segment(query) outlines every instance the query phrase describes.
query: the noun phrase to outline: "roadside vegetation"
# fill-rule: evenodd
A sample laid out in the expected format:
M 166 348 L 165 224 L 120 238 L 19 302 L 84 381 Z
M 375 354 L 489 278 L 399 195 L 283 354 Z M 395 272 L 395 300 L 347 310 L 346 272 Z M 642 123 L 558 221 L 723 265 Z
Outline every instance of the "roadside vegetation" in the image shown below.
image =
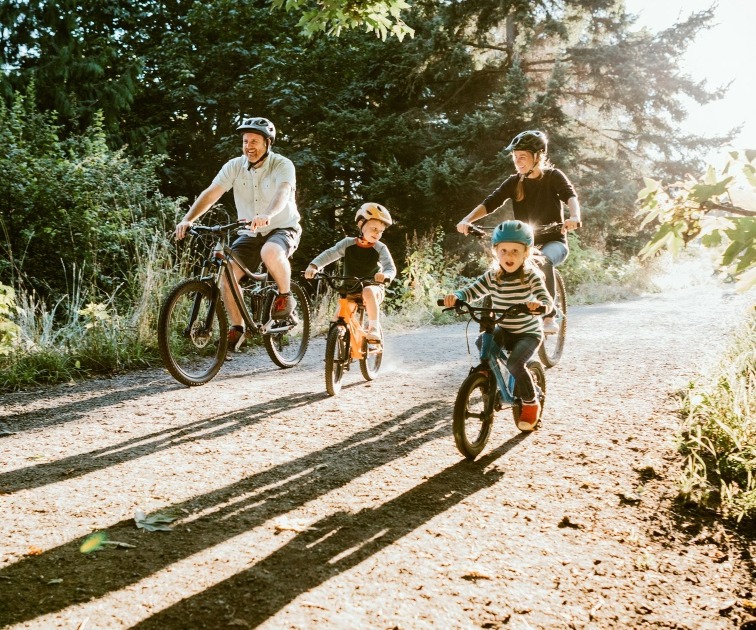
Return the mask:
M 729 345 L 718 366 L 695 381 L 684 394 L 681 407 L 683 422 L 679 447 L 685 458 L 685 465 L 681 478 L 681 495 L 688 501 L 703 507 L 718 510 L 725 518 L 756 524 L 756 355 L 756 303 L 743 319 L 742 325 L 732 332 Z M 756 150 L 731 151 L 722 167 L 709 166 L 699 179 L 688 175 L 685 180 L 666 183 L 646 178 L 646 187 L 638 195 L 645 223 L 656 224 L 656 232 L 640 254 L 647 260 L 663 250 L 676 253 L 692 245 L 698 248 L 709 248 L 715 257 L 714 265 L 722 277 L 732 281 L 738 291 L 754 293 L 756 285 Z
M 681 478 L 681 494 L 687 500 L 703 507 L 718 510 L 725 518 L 756 524 L 756 310 L 752 310 L 740 328 L 733 333 L 729 346 L 719 364 L 709 373 L 693 382 L 683 394 L 681 408 L 683 419 L 680 448 L 685 457 L 685 464 Z

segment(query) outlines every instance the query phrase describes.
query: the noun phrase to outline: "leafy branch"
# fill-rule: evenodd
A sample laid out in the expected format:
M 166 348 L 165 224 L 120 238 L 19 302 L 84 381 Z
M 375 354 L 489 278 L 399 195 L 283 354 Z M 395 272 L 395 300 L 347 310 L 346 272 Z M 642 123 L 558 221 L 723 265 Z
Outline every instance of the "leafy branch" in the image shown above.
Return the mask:
M 738 290 L 745 291 L 756 285 L 756 150 L 730 151 L 728 160 L 720 171 L 710 164 L 705 174 L 697 179 L 689 175 L 685 181 L 667 185 L 652 179 L 644 178 L 646 187 L 637 194 L 640 205 L 639 215 L 645 215 L 640 228 L 657 221 L 658 231 L 640 252 L 642 257 L 650 257 L 665 248 L 675 253 L 695 240 L 707 247 L 724 247 L 718 265 L 736 279 Z
M 390 33 L 401 41 L 407 35 L 414 36 L 414 30 L 401 19 L 401 12 L 411 6 L 404 0 L 270 0 L 274 10 L 284 9 L 287 13 L 300 11 L 301 15 L 298 25 L 307 37 L 311 37 L 322 31 L 328 35 L 338 37 L 342 30 L 364 27 L 367 32 L 373 32 L 384 41 Z

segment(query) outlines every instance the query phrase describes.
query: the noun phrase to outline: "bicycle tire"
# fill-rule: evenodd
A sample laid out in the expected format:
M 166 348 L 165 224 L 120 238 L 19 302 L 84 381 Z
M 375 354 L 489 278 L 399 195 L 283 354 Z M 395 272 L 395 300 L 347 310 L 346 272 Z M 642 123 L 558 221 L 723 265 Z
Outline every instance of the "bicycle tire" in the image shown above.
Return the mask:
M 377 377 L 382 362 L 383 348 L 383 342 L 377 343 L 369 343 L 366 339 L 363 343 L 363 352 L 364 358 L 359 361 L 361 373 L 365 380 L 371 381 Z
M 546 398 L 546 383 L 545 370 L 542 364 L 536 360 L 532 360 L 527 363 L 527 368 L 530 372 L 537 389 L 540 406 L 539 416 L 535 426 L 534 430 L 540 427 L 544 407 Z M 515 387 L 515 402 L 512 406 L 512 413 L 516 427 L 519 420 L 522 405 L 522 401 L 519 388 Z
M 461 454 L 469 460 L 473 460 L 484 448 L 489 438 L 493 422 L 494 410 L 494 401 L 496 393 L 496 385 L 492 376 L 487 373 L 479 371 L 472 371 L 461 385 L 456 398 L 453 415 L 453 432 L 456 445 Z
M 541 363 L 547 368 L 553 367 L 559 363 L 563 352 L 566 337 L 567 319 L 567 306 L 566 291 L 563 279 L 558 270 L 554 268 L 555 284 L 555 294 L 554 298 L 555 306 L 561 314 L 558 314 L 555 318 L 559 330 L 556 334 L 545 335 L 538 352 Z
M 311 322 L 310 315 L 309 301 L 304 290 L 297 284 L 292 281 L 290 290 L 296 302 L 296 306 L 288 321 L 291 326 L 286 332 L 263 334 L 263 342 L 267 352 L 272 361 L 281 368 L 290 368 L 300 363 L 306 353 L 309 343 Z M 278 294 L 275 290 L 270 290 L 266 296 L 263 311 L 266 315 L 266 320 L 270 320 L 274 301 Z
M 219 295 L 213 295 L 216 290 L 210 283 L 199 280 L 188 280 L 174 287 L 164 300 L 161 306 L 157 331 L 159 352 L 165 367 L 178 382 L 188 386 L 202 385 L 213 379 L 225 361 L 228 341 L 228 324 L 226 314 Z M 208 309 L 213 308 L 213 299 L 215 299 L 214 313 L 210 313 Z M 210 325 L 206 326 L 208 320 Z
M 327 338 L 325 356 L 325 382 L 327 393 L 332 396 L 336 395 L 340 392 L 343 375 L 349 360 L 349 333 L 347 327 L 342 324 L 335 324 L 330 329 Z

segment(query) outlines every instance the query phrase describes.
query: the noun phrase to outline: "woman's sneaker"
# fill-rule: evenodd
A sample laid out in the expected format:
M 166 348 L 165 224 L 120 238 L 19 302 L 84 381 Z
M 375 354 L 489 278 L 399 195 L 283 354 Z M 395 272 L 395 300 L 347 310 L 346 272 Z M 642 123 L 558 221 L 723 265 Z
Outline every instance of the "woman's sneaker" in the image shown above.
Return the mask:
M 538 401 L 535 401 L 526 403 L 522 403 L 517 425 L 518 429 L 522 431 L 532 431 L 536 428 L 540 415 L 540 405 Z
M 545 317 L 543 320 L 543 332 L 548 335 L 553 334 L 557 334 L 559 331 L 559 327 L 554 317 Z
M 239 351 L 245 340 L 244 332 L 239 330 L 235 328 L 231 328 L 228 332 L 228 350 L 234 352 Z

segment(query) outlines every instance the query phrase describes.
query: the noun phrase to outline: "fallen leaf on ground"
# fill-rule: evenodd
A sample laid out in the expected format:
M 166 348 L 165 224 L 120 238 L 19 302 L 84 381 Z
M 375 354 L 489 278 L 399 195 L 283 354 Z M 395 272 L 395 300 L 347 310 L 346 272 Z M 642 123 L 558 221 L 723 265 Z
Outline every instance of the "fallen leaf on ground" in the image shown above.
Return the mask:
M 172 528 L 167 524 L 176 520 L 179 517 L 172 515 L 158 512 L 147 516 L 142 510 L 136 510 L 134 518 L 137 527 L 149 531 L 172 531 Z
M 489 576 L 476 571 L 472 571 L 462 576 L 461 578 L 469 581 L 482 580 L 488 580 L 493 579 Z

